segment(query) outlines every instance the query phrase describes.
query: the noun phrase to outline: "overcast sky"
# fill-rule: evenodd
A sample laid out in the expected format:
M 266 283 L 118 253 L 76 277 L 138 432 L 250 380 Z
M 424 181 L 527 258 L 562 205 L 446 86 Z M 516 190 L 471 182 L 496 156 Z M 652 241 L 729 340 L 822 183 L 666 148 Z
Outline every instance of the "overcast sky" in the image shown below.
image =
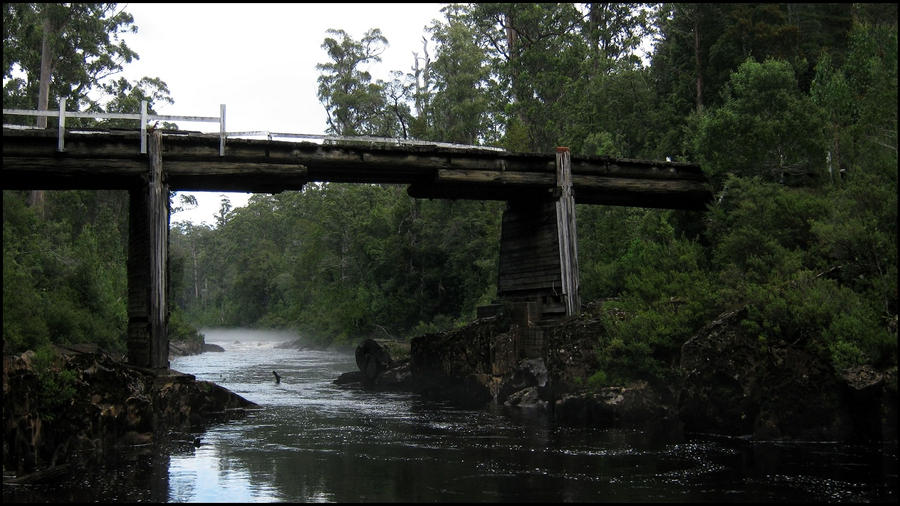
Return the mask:
M 375 79 L 389 80 L 391 70 L 411 71 L 414 51 L 422 55 L 422 37 L 433 19 L 442 19 L 440 3 L 413 4 L 349 3 L 308 4 L 174 3 L 163 4 L 133 3 L 124 7 L 133 17 L 139 33 L 125 35 L 126 42 L 141 58 L 125 66 L 124 77 L 134 81 L 144 76 L 159 77 L 168 84 L 174 104 L 157 106 L 159 114 L 203 116 L 218 116 L 220 104 L 226 104 L 226 131 L 264 130 L 278 132 L 325 134 L 326 122 L 324 108 L 317 98 L 317 64 L 330 61 L 321 45 L 329 28 L 342 29 L 357 41 L 370 28 L 380 28 L 389 43 L 380 63 L 369 69 Z M 175 213 L 170 220 L 214 223 L 213 214 L 219 209 L 221 193 L 193 193 L 202 204 L 196 211 Z M 181 123 L 180 128 L 204 131 L 218 131 L 218 125 L 211 123 Z M 250 194 L 227 194 L 234 206 L 244 205 Z

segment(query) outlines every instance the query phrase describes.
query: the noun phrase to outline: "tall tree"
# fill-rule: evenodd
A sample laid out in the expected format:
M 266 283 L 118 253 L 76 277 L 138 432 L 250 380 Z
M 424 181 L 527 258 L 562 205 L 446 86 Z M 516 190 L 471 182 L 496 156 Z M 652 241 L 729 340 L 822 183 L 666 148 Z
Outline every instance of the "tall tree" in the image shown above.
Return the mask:
M 725 102 L 723 106 L 698 117 L 698 125 L 693 138 L 693 152 L 704 167 L 719 183 L 727 172 L 745 176 L 758 175 L 770 181 L 780 182 L 785 180 L 785 176 L 812 173 L 819 176 L 825 164 L 826 145 L 823 134 L 823 122 L 818 109 L 807 95 L 800 92 L 793 68 L 785 60 L 770 60 L 760 63 L 750 58 L 732 75 L 723 95 Z
M 411 123 L 413 119 L 409 103 L 414 100 L 414 91 L 415 84 L 411 82 L 408 75 L 404 76 L 403 72 L 399 71 L 391 71 L 392 79 L 389 83 L 378 82 L 382 87 L 384 96 L 386 109 L 390 113 L 384 116 L 385 123 L 394 123 L 400 129 L 396 136 L 405 139 L 409 138 Z
M 592 66 L 592 74 L 597 75 L 610 72 L 616 65 L 635 66 L 640 64 L 640 59 L 636 52 L 643 40 L 652 30 L 649 20 L 652 11 L 647 4 L 633 3 L 588 3 L 587 14 L 581 30 L 589 44 Z
M 371 81 L 371 74 L 363 68 L 370 63 L 381 61 L 380 55 L 384 52 L 388 42 L 379 29 L 375 28 L 366 32 L 359 41 L 354 40 L 343 30 L 329 29 L 327 33 L 332 36 L 324 40 L 322 48 L 326 50 L 331 62 L 318 64 L 317 68 L 320 72 L 318 79 L 318 97 L 326 109 L 329 133 L 339 135 L 376 135 L 391 136 L 391 132 L 387 132 L 383 121 L 379 121 L 385 110 L 385 105 L 382 86 Z
M 582 15 L 573 4 L 507 4 L 485 3 L 471 6 L 471 15 L 480 45 L 489 53 L 507 104 L 506 147 L 520 151 L 549 151 L 559 144 L 561 131 L 570 123 L 565 100 L 575 92 L 574 87 L 580 76 L 580 64 L 584 61 L 586 52 L 585 42 L 576 29 L 582 21 Z
M 450 6 L 444 9 L 446 23 L 435 20 L 428 29 L 436 45 L 434 61 L 428 60 L 424 78 L 426 83 L 434 83 L 428 102 L 429 110 L 422 112 L 430 120 L 425 134 L 429 139 L 467 144 L 491 143 L 498 141 L 498 134 L 493 126 L 495 119 L 493 112 L 496 108 L 496 88 L 485 51 L 476 44 L 476 36 L 464 10 L 459 6 Z
M 724 29 L 724 14 L 722 6 L 713 4 L 666 4 L 657 12 L 656 23 L 660 37 L 657 41 L 653 57 L 653 66 L 665 87 L 660 90 L 664 95 L 689 93 L 695 111 L 701 111 L 706 104 L 717 102 L 718 91 L 733 68 L 730 61 L 724 67 L 718 63 L 724 56 L 716 44 Z M 677 113 L 683 117 L 688 111 L 681 110 Z
M 64 4 L 6 3 L 4 9 L 4 78 L 14 78 L 4 85 L 4 105 L 25 108 L 36 105 L 39 110 L 47 110 L 50 97 L 67 97 L 68 103 L 77 108 L 87 101 L 88 92 L 106 78 L 120 72 L 124 65 L 139 57 L 120 37 L 121 33 L 138 31 L 131 15 L 113 3 L 80 3 Z M 14 75 L 14 71 L 24 73 L 24 80 Z

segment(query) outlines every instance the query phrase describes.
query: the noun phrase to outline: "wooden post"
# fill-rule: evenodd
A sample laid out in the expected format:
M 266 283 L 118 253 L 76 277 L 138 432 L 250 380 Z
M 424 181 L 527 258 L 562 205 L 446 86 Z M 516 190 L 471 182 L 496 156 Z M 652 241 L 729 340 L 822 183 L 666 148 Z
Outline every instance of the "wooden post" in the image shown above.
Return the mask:
M 168 187 L 164 180 L 161 156 L 161 132 L 155 131 L 149 135 L 149 168 L 147 182 L 140 187 L 130 190 L 130 218 L 128 273 L 128 362 L 133 365 L 157 369 L 168 368 L 168 343 L 167 330 L 168 316 L 167 293 L 168 233 L 169 222 Z
M 566 315 L 574 315 L 580 313 L 579 280 L 579 272 L 577 256 L 577 240 L 574 198 L 572 188 L 571 163 L 570 150 L 566 147 L 558 147 L 556 155 L 556 171 L 557 185 L 560 191 L 560 196 L 556 203 L 557 228 L 559 239 L 559 250 L 562 288 L 566 307 Z

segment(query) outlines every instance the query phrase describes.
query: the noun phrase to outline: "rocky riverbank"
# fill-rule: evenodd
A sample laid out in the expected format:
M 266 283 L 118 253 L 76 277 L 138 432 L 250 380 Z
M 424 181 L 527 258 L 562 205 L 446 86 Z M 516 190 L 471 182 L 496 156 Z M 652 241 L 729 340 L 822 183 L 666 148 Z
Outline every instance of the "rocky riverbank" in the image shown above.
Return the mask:
M 204 339 L 201 336 L 201 340 L 197 341 L 196 340 L 188 341 L 184 340 L 180 341 L 171 341 L 169 344 L 169 360 L 177 356 L 183 356 L 194 355 L 207 352 L 225 352 L 224 348 L 218 345 L 205 343 Z
M 868 366 L 837 372 L 829 365 L 798 347 L 783 343 L 763 347 L 739 325 L 744 313 L 736 310 L 722 315 L 684 343 L 676 373 L 678 380 L 665 385 L 641 379 L 624 385 L 589 388 L 582 381 L 596 369 L 594 345 L 603 329 L 599 321 L 588 314 L 538 326 L 517 324 L 502 315 L 481 318 L 466 327 L 413 338 L 408 359 L 394 360 L 387 349 L 368 339 L 356 349 L 359 370 L 342 375 L 334 382 L 348 387 L 413 391 L 432 398 L 446 399 L 470 408 L 495 403 L 517 409 L 548 410 L 559 422 L 604 427 L 643 428 L 673 427 L 685 432 L 713 433 L 763 440 L 781 439 L 847 441 L 897 441 L 897 367 L 880 371 Z
M 55 357 L 50 361 L 30 351 L 3 359 L 4 430 L 3 451 L 4 480 L 25 481 L 50 469 L 56 469 L 81 456 L 126 447 L 148 445 L 165 438 L 174 431 L 195 432 L 212 421 L 242 416 L 246 411 L 259 406 L 211 382 L 195 380 L 194 376 L 171 370 L 157 371 L 130 366 L 99 351 L 86 351 L 75 348 L 57 348 Z

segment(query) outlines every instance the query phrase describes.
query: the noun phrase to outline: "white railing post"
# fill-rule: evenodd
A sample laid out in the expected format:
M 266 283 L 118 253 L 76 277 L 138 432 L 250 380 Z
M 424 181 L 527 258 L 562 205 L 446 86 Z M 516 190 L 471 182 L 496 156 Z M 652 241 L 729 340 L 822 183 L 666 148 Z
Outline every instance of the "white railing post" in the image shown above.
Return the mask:
M 64 144 L 65 122 L 65 111 L 66 97 L 62 97 L 59 101 L 58 126 L 58 143 L 57 152 L 64 152 Z
M 141 146 L 140 151 L 143 155 L 147 153 L 147 140 L 146 136 L 147 116 L 147 101 L 142 101 L 141 104 L 140 127 L 140 138 Z
M 225 104 L 220 104 L 220 144 L 219 155 L 224 157 L 225 133 L 225 114 L 226 108 Z

